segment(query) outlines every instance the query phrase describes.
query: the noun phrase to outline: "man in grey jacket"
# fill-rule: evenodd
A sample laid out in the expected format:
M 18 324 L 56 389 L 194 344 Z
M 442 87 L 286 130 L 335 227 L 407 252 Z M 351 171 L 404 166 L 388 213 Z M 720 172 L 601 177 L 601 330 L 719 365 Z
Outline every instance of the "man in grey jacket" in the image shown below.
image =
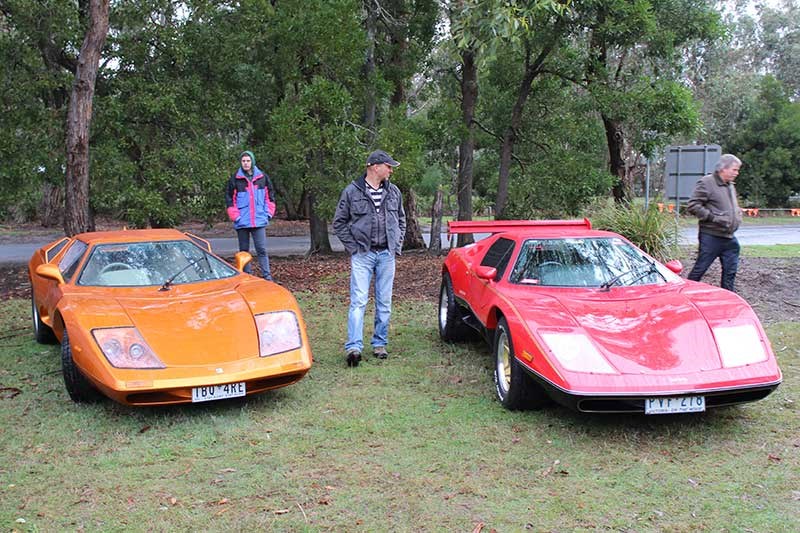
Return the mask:
M 738 205 L 734 181 L 739 172 L 741 161 L 734 155 L 724 153 L 716 164 L 714 173 L 705 176 L 698 180 L 687 206 L 689 212 L 699 219 L 699 247 L 697 259 L 687 279 L 699 281 L 716 258 L 719 257 L 722 269 L 721 280 L 721 288 L 733 291 L 738 265 L 740 246 L 734 234 L 742 221 L 742 212 Z
M 333 218 L 333 229 L 351 257 L 350 304 L 348 315 L 348 336 L 345 348 L 347 365 L 354 367 L 361 362 L 363 346 L 363 324 L 371 280 L 375 277 L 375 310 L 374 333 L 371 340 L 374 357 L 386 360 L 393 283 L 395 272 L 395 255 L 400 255 L 405 233 L 406 223 L 400 190 L 388 180 L 399 163 L 383 150 L 376 150 L 369 155 L 366 161 L 366 172 L 347 186 L 342 193 Z

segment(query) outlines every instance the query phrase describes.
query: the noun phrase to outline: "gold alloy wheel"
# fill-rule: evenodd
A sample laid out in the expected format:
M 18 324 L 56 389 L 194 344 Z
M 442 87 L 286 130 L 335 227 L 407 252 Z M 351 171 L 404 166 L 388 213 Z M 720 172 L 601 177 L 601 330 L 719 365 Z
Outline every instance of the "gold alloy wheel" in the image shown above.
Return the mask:
M 501 330 L 497 345 L 496 361 L 497 366 L 498 384 L 504 394 L 508 393 L 510 386 L 511 380 L 510 349 L 508 340 L 508 336 L 504 330 Z

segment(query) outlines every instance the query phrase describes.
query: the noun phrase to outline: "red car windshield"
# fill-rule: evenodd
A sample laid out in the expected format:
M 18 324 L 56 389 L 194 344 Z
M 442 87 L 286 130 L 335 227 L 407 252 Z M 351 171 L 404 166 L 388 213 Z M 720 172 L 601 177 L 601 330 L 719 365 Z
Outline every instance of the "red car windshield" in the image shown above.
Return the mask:
M 531 239 L 524 242 L 509 278 L 509 282 L 527 285 L 567 287 L 601 287 L 658 284 L 676 278 L 666 268 L 650 259 L 639 250 L 620 238 L 604 237 L 605 238 L 565 239 Z

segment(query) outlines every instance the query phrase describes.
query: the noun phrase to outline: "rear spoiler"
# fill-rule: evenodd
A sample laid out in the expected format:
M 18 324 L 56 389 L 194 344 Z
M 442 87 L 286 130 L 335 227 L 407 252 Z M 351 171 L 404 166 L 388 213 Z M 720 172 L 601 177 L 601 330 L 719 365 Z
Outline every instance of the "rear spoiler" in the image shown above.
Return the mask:
M 455 234 L 484 233 L 499 233 L 509 231 L 515 229 L 520 229 L 536 227 L 553 227 L 579 229 L 583 229 L 587 230 L 591 229 L 591 221 L 587 218 L 580 220 L 507 220 L 485 221 L 452 221 L 448 222 L 448 234 Z

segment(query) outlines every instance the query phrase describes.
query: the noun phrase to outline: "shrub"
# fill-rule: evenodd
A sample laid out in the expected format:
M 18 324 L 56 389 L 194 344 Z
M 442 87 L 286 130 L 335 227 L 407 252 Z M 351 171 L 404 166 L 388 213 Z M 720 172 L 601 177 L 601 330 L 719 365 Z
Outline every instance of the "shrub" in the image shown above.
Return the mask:
M 594 228 L 611 231 L 621 234 L 648 254 L 660 261 L 664 261 L 675 257 L 677 250 L 677 233 L 674 229 L 674 220 L 673 215 L 659 212 L 653 204 L 648 209 L 628 204 L 614 204 L 612 205 L 596 205 L 589 209 L 587 215 L 591 220 Z

